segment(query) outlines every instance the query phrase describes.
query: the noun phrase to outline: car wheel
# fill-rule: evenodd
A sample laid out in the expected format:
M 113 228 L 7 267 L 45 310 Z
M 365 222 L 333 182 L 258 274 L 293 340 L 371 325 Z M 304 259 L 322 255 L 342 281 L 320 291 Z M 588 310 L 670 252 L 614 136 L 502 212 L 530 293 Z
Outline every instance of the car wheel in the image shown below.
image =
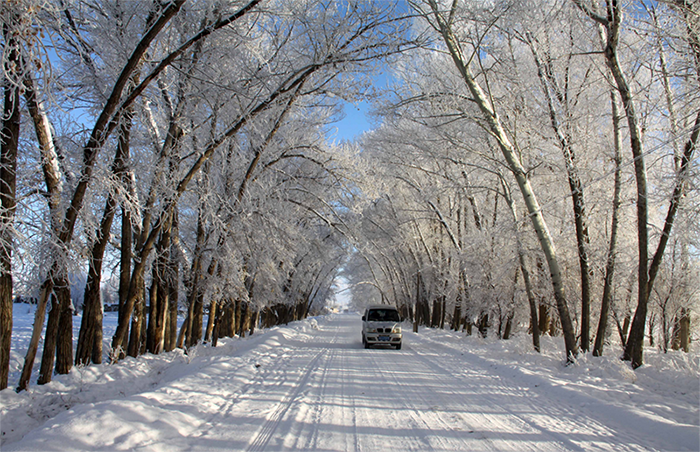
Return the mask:
M 396 345 L 395 348 L 397 350 L 401 350 L 402 346 L 402 344 L 400 343 Z

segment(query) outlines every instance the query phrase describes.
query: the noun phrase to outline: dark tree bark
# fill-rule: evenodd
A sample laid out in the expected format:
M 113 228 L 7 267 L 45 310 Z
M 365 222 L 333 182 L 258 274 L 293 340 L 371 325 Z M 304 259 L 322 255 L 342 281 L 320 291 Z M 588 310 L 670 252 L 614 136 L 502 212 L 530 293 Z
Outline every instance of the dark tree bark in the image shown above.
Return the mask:
M 11 339 L 13 327 L 13 285 L 12 270 L 13 228 L 16 205 L 16 176 L 17 156 L 20 128 L 20 77 L 13 81 L 3 76 L 4 104 L 3 108 L 0 154 L 0 203 L 2 210 L 0 217 L 0 372 L 0 390 L 5 389 L 8 385 Z M 10 49 L 4 71 L 8 74 L 17 74 L 21 67 L 20 55 L 16 49 L 17 44 L 10 31 L 10 24 L 4 23 L 3 30 L 6 46 Z
M 198 287 L 191 302 L 191 313 L 192 317 L 188 327 L 188 331 L 186 343 L 187 347 L 194 347 L 202 340 L 203 322 L 204 294 Z
M 117 187 L 111 187 L 108 196 L 102 218 L 90 253 L 88 275 L 84 296 L 84 306 L 76 353 L 76 365 L 86 365 L 90 362 L 100 364 L 102 360 L 102 332 L 103 310 L 101 295 L 101 287 L 102 265 L 105 250 L 110 237 L 114 217 L 118 207 L 116 196 Z M 115 179 L 112 183 L 125 186 L 129 183 L 127 162 L 130 154 L 130 137 L 132 124 L 133 108 L 129 108 L 125 114 L 123 122 L 120 127 L 116 154 L 113 165 L 112 170 Z
M 215 322 L 216 319 L 219 315 L 218 303 L 217 300 L 210 300 L 209 311 L 207 325 L 205 331 L 204 339 L 204 343 L 211 343 L 213 342 Z
M 219 309 L 221 320 L 219 327 L 218 337 L 233 337 L 235 334 L 236 323 L 235 325 L 235 308 L 234 303 L 229 299 L 225 299 L 223 304 Z M 266 312 L 270 314 L 270 318 L 274 317 L 272 308 L 267 308 Z M 266 324 L 266 327 L 272 326 L 272 324 Z
M 250 326 L 250 335 L 253 335 L 258 324 L 260 311 L 256 309 L 252 312 Z
M 602 356 L 610 311 L 612 303 L 613 281 L 615 266 L 618 227 L 619 221 L 619 212 L 621 192 L 622 164 L 621 148 L 620 117 L 615 93 L 611 91 L 611 97 L 613 120 L 614 148 L 615 155 L 614 158 L 615 169 L 614 190 L 612 206 L 612 214 L 609 246 L 607 254 L 605 275 L 604 280 L 604 285 L 599 322 L 593 352 L 593 356 Z
M 55 369 L 57 374 L 63 375 L 69 373 L 73 363 L 73 324 L 72 320 L 74 307 L 72 304 L 70 288 L 67 278 L 61 286 L 55 288 L 60 303 L 59 307 L 60 311 L 56 341 L 56 364 Z
M 52 381 L 54 369 L 59 373 L 64 374 L 68 372 L 72 365 L 72 318 L 70 292 L 70 288 L 66 277 L 55 282 L 51 299 L 51 305 L 46 330 L 38 383 L 45 384 Z M 69 322 L 71 327 L 69 332 L 65 326 Z
M 147 350 L 153 354 L 157 354 L 164 350 L 166 329 L 166 324 L 169 308 L 170 285 L 168 279 L 168 271 L 171 258 L 170 252 L 172 244 L 171 240 L 173 212 L 166 219 L 168 224 L 164 226 L 161 233 L 161 237 L 157 246 L 157 255 L 153 270 L 152 286 L 149 315 L 147 345 Z
M 180 262 L 179 249 L 179 226 L 178 211 L 176 208 L 173 212 L 172 239 L 172 243 L 166 281 L 169 294 L 169 311 L 166 325 L 165 340 L 165 346 L 164 350 L 167 352 L 171 351 L 176 347 L 177 339 L 177 327 L 179 292 L 179 286 L 180 275 L 179 266 Z
M 132 315 L 126 317 L 131 317 L 131 322 L 129 338 L 127 349 L 128 356 L 135 357 L 141 354 L 141 349 L 144 344 L 144 333 L 146 309 L 145 304 L 145 289 L 144 270 L 145 264 L 140 260 L 135 266 L 134 271 L 130 280 L 129 293 L 129 298 L 132 303 Z M 135 271 L 138 267 L 140 271 Z
M 122 206 L 120 254 L 119 304 L 118 319 L 118 324 L 124 324 L 128 326 L 129 317 L 126 317 L 126 312 L 124 308 L 128 295 L 133 254 L 132 246 L 133 236 L 131 218 L 131 212 L 126 206 Z M 112 352 L 112 361 L 119 356 L 125 355 L 126 351 L 123 347 L 115 348 L 113 343 L 111 354 Z
M 551 317 L 549 311 L 549 307 L 544 300 L 540 300 L 538 317 L 539 321 L 539 329 L 542 334 L 546 334 L 550 332 L 551 328 Z
M 44 344 L 41 361 L 38 382 L 40 385 L 48 383 L 52 380 L 57 336 L 60 307 L 60 302 L 56 294 L 52 293 L 50 296 L 50 307 L 46 329 Z

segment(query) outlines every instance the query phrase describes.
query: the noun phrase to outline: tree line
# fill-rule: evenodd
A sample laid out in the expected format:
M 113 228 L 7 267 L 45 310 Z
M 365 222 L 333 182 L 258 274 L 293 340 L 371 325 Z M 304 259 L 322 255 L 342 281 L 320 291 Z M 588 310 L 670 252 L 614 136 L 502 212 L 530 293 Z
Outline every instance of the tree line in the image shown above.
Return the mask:
M 392 5 L 359 2 L 337 5 L 333 2 L 233 1 L 73 1 L 51 2 L 25 0 L 2 3 L 4 98 L 2 157 L 2 345 L 1 350 L 2 388 L 7 387 L 13 292 L 26 290 L 37 294 L 38 303 L 34 328 L 18 389 L 27 389 L 42 333 L 44 339 L 38 383 L 50 382 L 54 372 L 65 373 L 73 366 L 102 362 L 102 292 L 111 289 L 119 295 L 119 319 L 109 352 L 110 360 L 164 351 L 253 330 L 257 324 L 271 325 L 307 316 L 312 303 L 327 300 L 336 271 L 342 264 L 348 245 L 334 227 L 338 201 L 347 190 L 346 169 L 350 164 L 344 148 L 325 139 L 327 128 L 341 114 L 342 100 L 353 101 L 365 91 L 359 74 L 368 73 L 379 58 L 390 57 L 411 45 Z M 81 328 L 76 342 L 72 336 L 71 274 L 87 273 Z M 177 331 L 178 306 L 185 305 L 186 321 Z M 205 305 L 209 323 L 203 326 Z
M 581 351 L 600 356 L 608 343 L 622 344 L 622 356 L 635 368 L 643 364 L 644 343 L 688 351 L 692 318 L 698 315 L 698 248 L 697 145 L 700 128 L 700 19 L 697 2 L 673 1 L 652 2 L 530 1 L 481 2 L 409 1 L 418 18 L 414 26 L 430 40 L 394 65 L 394 84 L 376 105 L 383 125 L 364 137 L 363 146 L 373 180 L 366 183 L 377 195 L 368 201 L 358 226 L 362 241 L 347 273 L 360 298 L 372 298 L 399 305 L 415 325 L 444 326 L 508 338 L 517 327 L 531 334 L 535 351 L 540 349 L 540 334 L 563 335 L 567 360 L 573 361 Z

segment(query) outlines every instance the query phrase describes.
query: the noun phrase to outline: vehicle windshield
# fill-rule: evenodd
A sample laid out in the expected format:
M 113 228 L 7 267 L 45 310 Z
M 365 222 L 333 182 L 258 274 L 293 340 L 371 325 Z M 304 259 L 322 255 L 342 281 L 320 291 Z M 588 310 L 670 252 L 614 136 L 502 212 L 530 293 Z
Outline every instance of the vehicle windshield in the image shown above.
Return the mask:
M 370 310 L 367 316 L 367 320 L 370 321 L 399 322 L 400 320 L 398 311 L 391 309 L 373 309 L 375 310 Z

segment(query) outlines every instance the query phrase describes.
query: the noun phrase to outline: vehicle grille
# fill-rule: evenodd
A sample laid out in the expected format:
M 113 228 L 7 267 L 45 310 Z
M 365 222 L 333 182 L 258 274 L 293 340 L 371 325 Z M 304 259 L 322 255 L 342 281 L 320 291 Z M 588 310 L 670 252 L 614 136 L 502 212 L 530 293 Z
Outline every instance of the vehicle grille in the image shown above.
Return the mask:
M 392 332 L 392 328 L 378 328 L 377 331 L 379 333 L 390 333 Z

